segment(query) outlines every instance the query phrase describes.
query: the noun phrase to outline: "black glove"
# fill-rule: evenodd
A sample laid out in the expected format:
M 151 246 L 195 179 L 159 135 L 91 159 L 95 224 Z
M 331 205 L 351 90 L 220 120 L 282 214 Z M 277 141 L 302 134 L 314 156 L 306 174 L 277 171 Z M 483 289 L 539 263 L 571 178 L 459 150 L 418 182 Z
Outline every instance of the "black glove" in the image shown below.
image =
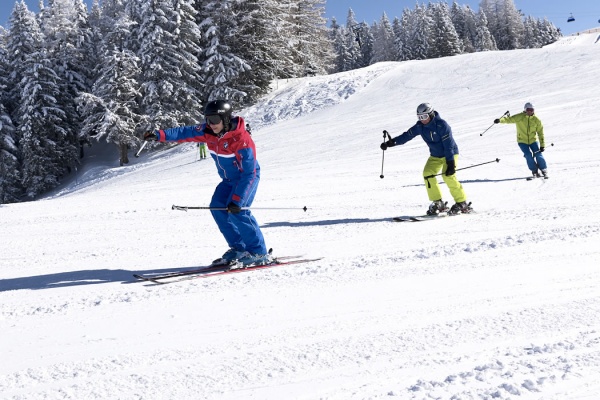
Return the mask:
M 233 213 L 231 214 L 236 214 L 242 211 L 241 207 L 238 205 L 232 202 L 230 202 L 227 207 L 228 212 Z
M 385 142 L 380 145 L 380 148 L 385 151 L 388 147 L 394 147 L 396 145 L 394 141 L 391 139 Z
M 447 161 L 447 168 L 445 174 L 446 176 L 450 176 L 455 174 L 456 170 L 455 161 L 453 160 L 449 160 L 451 161 Z
M 148 141 L 156 141 L 158 140 L 158 136 L 157 135 L 154 131 L 146 131 L 143 136 L 143 140 Z
M 494 124 L 498 124 L 500 121 L 500 119 L 495 119 L 494 122 Z
M 543 145 L 542 148 L 541 146 L 539 151 L 541 152 L 544 152 L 545 148 Z

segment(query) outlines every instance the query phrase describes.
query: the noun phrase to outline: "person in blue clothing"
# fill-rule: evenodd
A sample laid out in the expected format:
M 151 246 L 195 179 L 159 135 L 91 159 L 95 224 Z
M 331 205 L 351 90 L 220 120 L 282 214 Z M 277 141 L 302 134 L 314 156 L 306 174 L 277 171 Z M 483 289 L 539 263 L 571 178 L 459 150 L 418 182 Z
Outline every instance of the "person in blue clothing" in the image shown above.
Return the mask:
M 451 214 L 466 213 L 472 211 L 465 192 L 461 184 L 455 175 L 459 152 L 458 147 L 453 138 L 452 131 L 447 122 L 441 118 L 438 112 L 428 103 L 422 103 L 417 108 L 418 122 L 404 133 L 381 144 L 380 148 L 384 151 L 388 148 L 398 145 L 403 145 L 417 136 L 421 136 L 428 146 L 430 155 L 423 170 L 423 174 L 429 199 L 432 203 L 427 211 L 428 216 L 446 212 Z M 442 177 L 449 189 L 455 203 L 449 210 L 442 198 L 442 194 L 436 176 L 442 170 Z
M 244 266 L 253 265 L 264 265 L 270 263 L 272 259 L 266 248 L 264 237 L 256 220 L 249 209 L 254 199 L 260 179 L 260 167 L 257 160 L 255 144 L 245 128 L 245 122 L 241 116 L 232 117 L 233 108 L 227 100 L 216 100 L 208 103 L 204 110 L 205 122 L 196 126 L 185 126 L 148 132 L 144 133 L 144 140 L 150 141 L 157 140 L 163 142 L 171 141 L 180 142 L 195 142 L 206 143 L 222 181 L 217 185 L 210 204 L 212 215 L 229 246 L 223 256 L 215 260 L 212 264 L 231 264 L 240 263 Z

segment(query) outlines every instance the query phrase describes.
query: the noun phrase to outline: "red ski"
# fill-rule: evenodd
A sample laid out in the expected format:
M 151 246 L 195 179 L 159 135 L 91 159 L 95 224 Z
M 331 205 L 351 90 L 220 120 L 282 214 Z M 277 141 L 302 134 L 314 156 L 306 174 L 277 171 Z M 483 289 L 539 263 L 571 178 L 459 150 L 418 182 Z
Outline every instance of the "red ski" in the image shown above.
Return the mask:
M 162 284 L 178 282 L 198 278 L 204 278 L 230 274 L 248 272 L 255 270 L 272 268 L 280 266 L 318 261 L 323 258 L 313 258 L 315 259 L 298 258 L 295 256 L 277 257 L 271 263 L 264 265 L 255 265 L 244 267 L 238 267 L 235 265 L 229 265 L 209 266 L 197 269 L 182 271 L 178 271 L 171 273 L 159 275 L 146 275 L 134 274 L 135 279 L 152 282 L 158 284 Z

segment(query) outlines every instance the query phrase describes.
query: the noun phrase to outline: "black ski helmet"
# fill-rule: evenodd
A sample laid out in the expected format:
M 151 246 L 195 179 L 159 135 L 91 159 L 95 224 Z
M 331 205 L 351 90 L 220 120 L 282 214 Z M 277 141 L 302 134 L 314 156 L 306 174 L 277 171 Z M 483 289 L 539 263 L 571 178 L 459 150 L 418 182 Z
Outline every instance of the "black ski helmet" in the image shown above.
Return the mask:
M 213 100 L 206 104 L 204 113 L 205 117 L 212 115 L 219 115 L 223 122 L 225 131 L 228 131 L 230 127 L 231 116 L 233 109 L 231 105 L 228 101 L 224 100 Z
M 430 115 L 429 116 L 432 120 L 435 116 L 433 107 L 428 103 L 421 103 L 417 108 L 417 115 L 424 114 Z

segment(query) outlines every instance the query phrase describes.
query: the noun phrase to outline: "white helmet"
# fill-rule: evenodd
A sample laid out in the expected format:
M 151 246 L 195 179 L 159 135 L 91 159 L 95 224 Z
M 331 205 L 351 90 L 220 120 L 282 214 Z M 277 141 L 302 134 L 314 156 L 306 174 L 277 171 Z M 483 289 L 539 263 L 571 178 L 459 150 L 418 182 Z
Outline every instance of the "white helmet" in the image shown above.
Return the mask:
M 417 108 L 417 115 L 428 115 L 430 119 L 435 117 L 435 116 L 433 107 L 428 103 L 421 103 Z

